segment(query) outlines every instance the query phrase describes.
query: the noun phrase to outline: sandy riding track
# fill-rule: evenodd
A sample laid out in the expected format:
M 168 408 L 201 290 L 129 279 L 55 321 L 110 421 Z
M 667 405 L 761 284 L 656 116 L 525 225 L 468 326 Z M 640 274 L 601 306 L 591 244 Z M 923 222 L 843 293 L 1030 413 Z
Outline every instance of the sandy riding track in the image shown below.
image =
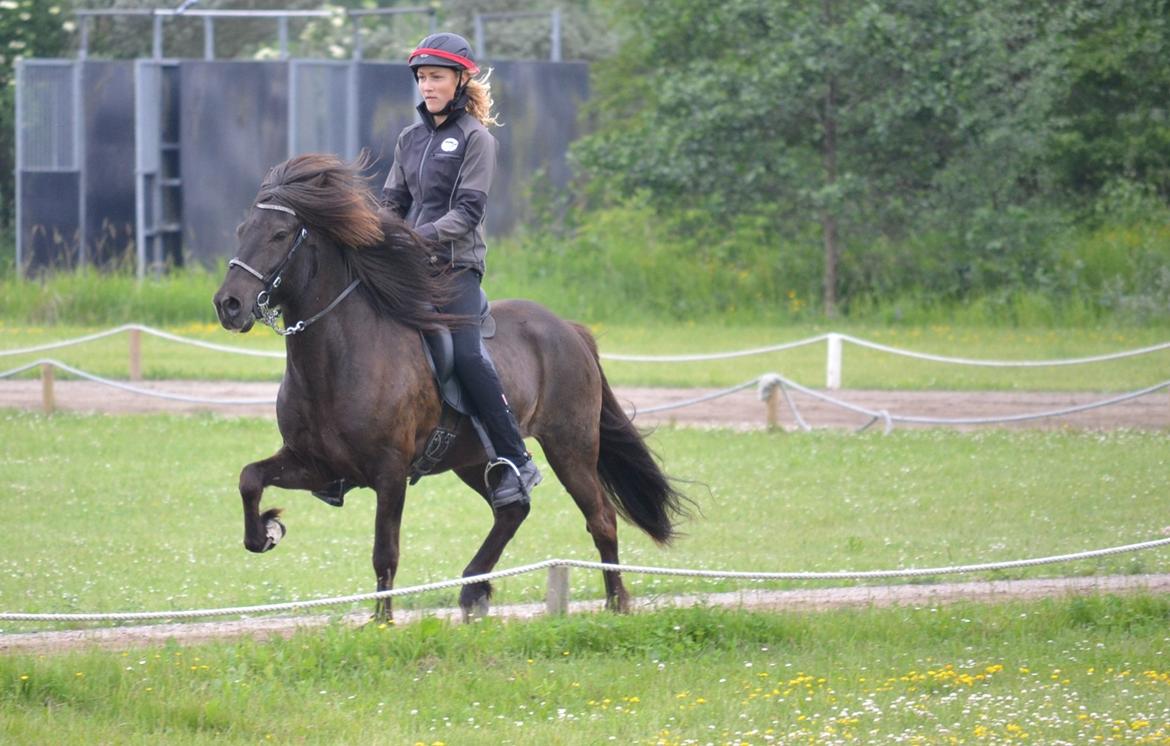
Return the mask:
M 851 587 L 784 591 L 750 591 L 634 601 L 637 611 L 702 604 L 761 610 L 811 611 L 853 606 L 932 606 L 960 601 L 990 602 L 1107 593 L 1170 593 L 1170 575 L 1140 575 Z M 269 617 L 257 619 L 24 633 L 0 634 L 0 653 L 39 653 L 93 647 L 124 649 L 174 642 L 185 644 L 241 637 L 261 639 L 332 624 L 360 625 L 370 620 L 365 611 L 346 614 Z M 1064 409 L 1110 398 L 1103 393 L 852 391 L 833 392 L 834 397 L 871 410 L 884 410 L 896 415 L 950 418 L 1007 416 Z M 122 413 L 180 413 L 213 412 L 233 416 L 273 417 L 274 406 L 193 404 L 146 397 L 88 382 L 57 381 L 54 390 L 56 408 L 63 411 Z M 1164 391 L 1123 403 L 1070 415 L 1013 423 L 1007 427 L 1113 429 L 1119 428 L 1170 429 L 1170 404 Z M 675 424 L 685 426 L 761 429 L 766 426 L 766 408 L 752 389 L 663 413 L 638 415 L 638 425 Z M 205 399 L 259 399 L 275 397 L 276 384 L 190 381 L 157 381 L 137 384 L 146 388 Z M 856 428 L 866 424 L 868 418 L 795 392 L 792 399 L 803 418 L 815 428 Z M 617 397 L 629 408 L 640 410 L 700 397 L 711 391 L 688 389 L 620 388 Z M 0 407 L 37 410 L 43 406 L 40 381 L 0 381 Z M 542 604 L 493 608 L 492 616 L 521 619 L 542 615 Z M 426 612 L 397 612 L 397 623 L 410 623 L 425 615 L 455 620 L 461 618 L 458 609 L 439 609 Z M 597 612 L 603 605 L 602 600 L 571 603 L 571 612 Z M 792 410 L 781 407 L 780 424 L 788 430 L 796 428 Z
M 894 415 L 942 418 L 997 417 L 1052 411 L 1098 402 L 1116 395 L 1097 392 L 1013 392 L 883 391 L 848 390 L 833 392 L 833 397 L 870 410 L 884 410 Z M 149 397 L 85 381 L 57 381 L 53 390 L 57 408 L 64 411 L 90 411 L 107 413 L 212 412 L 240 416 L 273 416 L 274 405 L 224 405 L 182 402 Z M 1117 428 L 1170 429 L 1170 397 L 1163 391 L 1136 399 L 1069 415 L 1012 423 L 1004 427 L 1113 429 Z M 664 412 L 637 416 L 639 425 L 671 423 L 687 426 L 724 427 L 755 429 L 766 427 L 766 408 L 752 388 L 720 398 Z M 275 398 L 277 384 L 197 381 L 147 381 L 135 385 L 146 389 L 208 400 Z M 856 428 L 866 424 L 868 418 L 795 391 L 791 397 L 802 417 L 814 428 Z M 709 389 L 618 388 L 617 397 L 628 408 L 639 410 L 681 402 L 711 393 Z M 0 380 L 0 408 L 41 409 L 42 402 L 41 382 L 30 380 Z M 779 421 L 787 430 L 796 427 L 793 412 L 782 404 Z M 899 428 L 915 425 L 897 424 Z
M 959 602 L 989 602 L 1108 594 L 1170 592 L 1170 575 L 1135 575 L 952 583 L 929 585 L 860 586 L 810 590 L 756 591 L 680 596 L 663 600 L 635 599 L 635 612 L 701 605 L 762 611 L 819 611 L 851 607 L 932 607 Z M 357 626 L 370 622 L 370 612 L 355 612 L 340 616 L 317 615 L 270 617 L 250 620 L 168 624 L 0 635 L 0 653 L 45 653 L 96 647 L 117 650 L 161 645 L 173 641 L 184 646 L 232 638 L 265 639 L 334 624 Z M 544 614 L 543 604 L 527 604 L 492 608 L 492 617 L 523 620 Z M 396 612 L 395 624 L 408 624 L 430 616 L 455 622 L 462 618 L 459 609 L 437 609 L 424 612 Z M 569 613 L 603 613 L 604 600 L 571 602 Z

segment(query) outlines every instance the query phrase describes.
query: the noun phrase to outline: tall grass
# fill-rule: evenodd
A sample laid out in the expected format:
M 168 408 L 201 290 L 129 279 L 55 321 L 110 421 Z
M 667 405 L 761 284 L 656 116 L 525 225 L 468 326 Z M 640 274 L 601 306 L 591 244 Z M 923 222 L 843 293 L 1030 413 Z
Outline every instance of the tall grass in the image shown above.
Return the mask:
M 188 268 L 139 282 L 130 272 L 101 272 L 91 269 L 55 273 L 38 279 L 19 280 L 8 277 L 0 285 L 0 318 L 13 322 L 37 324 L 118 324 L 132 322 L 155 324 L 175 324 L 216 320 L 211 298 L 222 279 L 222 272 Z
M 826 323 L 821 310 L 821 257 L 817 236 L 783 234 L 765 217 L 740 216 L 732 226 L 718 226 L 701 214 L 660 215 L 636 197 L 619 206 L 572 215 L 569 227 L 551 222 L 493 241 L 485 286 L 492 298 L 522 297 L 540 301 L 562 315 L 590 323 L 716 322 L 730 325 Z M 936 323 L 1000 327 L 1170 326 L 1170 212 L 1160 205 L 1144 202 L 1136 206 L 1106 206 L 1100 216 L 1079 222 L 1053 221 L 966 248 L 970 239 L 945 228 L 897 241 L 853 239 L 842 259 L 842 311 L 848 322 L 865 324 Z M 214 321 L 209 299 L 222 277 L 222 266 L 209 270 L 189 268 L 138 283 L 124 270 L 101 274 L 87 270 L 56 273 L 22 282 L 7 271 L 0 282 L 0 318 L 13 322 L 91 324 L 137 321 L 158 324 Z

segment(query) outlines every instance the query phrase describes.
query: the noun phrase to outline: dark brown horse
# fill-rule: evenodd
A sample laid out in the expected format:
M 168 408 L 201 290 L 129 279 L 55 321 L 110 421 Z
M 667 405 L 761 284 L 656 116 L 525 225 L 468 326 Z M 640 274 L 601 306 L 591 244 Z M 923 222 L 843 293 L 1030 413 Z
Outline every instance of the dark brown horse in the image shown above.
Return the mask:
M 276 326 L 273 309 L 280 308 L 285 320 L 287 363 L 276 406 L 283 446 L 274 456 L 246 465 L 240 476 L 246 549 L 267 552 L 285 535 L 279 508 L 260 512 L 261 494 L 266 486 L 317 491 L 339 478 L 373 488 L 378 496 L 372 562 L 379 590 L 391 589 L 399 561 L 399 534 L 409 467 L 441 417 L 441 403 L 418 332 L 462 320 L 445 317 L 432 309 L 443 296 L 443 277 L 429 271 L 425 244 L 397 218 L 380 215 L 358 164 L 346 164 L 328 155 L 297 156 L 271 170 L 244 222 L 238 227 L 239 249 L 214 300 L 221 324 L 230 331 L 248 332 L 257 317 Z M 487 344 L 523 433 L 538 440 L 555 474 L 578 505 L 603 563 L 619 563 L 616 517 L 619 513 L 663 545 L 671 541 L 682 501 L 615 398 L 600 367 L 595 342 L 586 328 L 562 320 L 538 304 L 510 299 L 492 304 L 498 332 Z M 492 527 L 463 576 L 490 572 L 529 511 L 529 504 L 517 503 L 494 512 Z M 485 499 L 485 451 L 465 419 L 451 449 L 435 471 L 452 470 Z M 485 613 L 492 588 L 487 582 L 463 586 L 459 602 L 466 615 Z M 625 611 L 630 601 L 618 570 L 603 572 L 608 608 Z M 390 603 L 379 603 L 377 613 L 389 616 Z

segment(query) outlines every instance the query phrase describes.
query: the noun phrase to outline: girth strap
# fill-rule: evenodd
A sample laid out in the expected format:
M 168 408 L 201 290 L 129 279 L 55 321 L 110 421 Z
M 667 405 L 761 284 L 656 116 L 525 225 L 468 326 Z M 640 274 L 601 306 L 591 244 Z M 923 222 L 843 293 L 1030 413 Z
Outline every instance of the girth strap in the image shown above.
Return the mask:
M 462 415 L 456 410 L 443 401 L 441 414 L 439 423 L 429 436 L 422 453 L 414 459 L 410 467 L 409 484 L 414 485 L 424 476 L 428 474 L 443 460 L 455 439 L 457 426 Z

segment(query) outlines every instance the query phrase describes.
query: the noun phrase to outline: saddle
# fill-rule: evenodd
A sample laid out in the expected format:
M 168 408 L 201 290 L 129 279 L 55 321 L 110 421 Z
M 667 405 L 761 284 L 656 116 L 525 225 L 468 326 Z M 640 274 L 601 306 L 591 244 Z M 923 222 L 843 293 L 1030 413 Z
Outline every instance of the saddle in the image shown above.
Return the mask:
M 454 354 L 452 337 L 449 328 L 431 332 L 420 332 L 426 359 L 434 377 L 443 405 L 439 423 L 429 436 L 422 453 L 412 463 L 410 469 L 410 484 L 415 484 L 419 479 L 432 471 L 441 461 L 454 441 L 456 429 L 462 416 L 468 416 L 481 441 L 490 460 L 495 458 L 494 450 L 484 428 L 476 415 L 474 406 L 454 370 Z M 495 337 L 496 325 L 486 294 L 480 289 L 479 323 L 481 342 L 481 353 L 490 360 L 490 355 L 481 340 Z

